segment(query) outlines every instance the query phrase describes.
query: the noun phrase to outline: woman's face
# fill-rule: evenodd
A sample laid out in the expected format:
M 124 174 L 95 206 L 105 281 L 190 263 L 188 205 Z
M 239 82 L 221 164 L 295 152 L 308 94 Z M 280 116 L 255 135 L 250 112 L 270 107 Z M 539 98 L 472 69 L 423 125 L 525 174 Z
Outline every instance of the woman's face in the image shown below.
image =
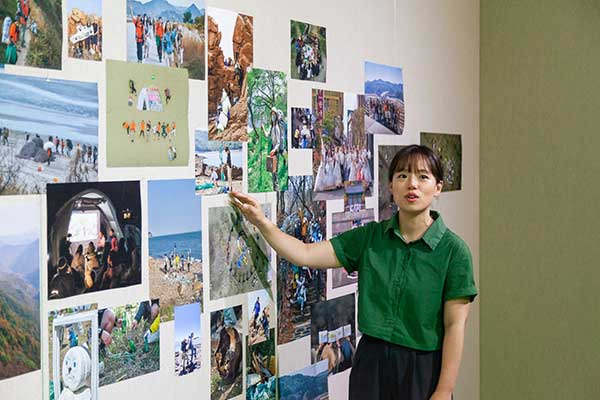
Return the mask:
M 417 164 L 417 170 L 409 172 L 408 167 L 400 171 L 394 173 L 392 181 L 389 185 L 394 200 L 400 211 L 412 215 L 428 212 L 434 198 L 441 193 L 443 182 L 436 183 L 436 180 L 429 167 L 425 162 L 421 160 Z

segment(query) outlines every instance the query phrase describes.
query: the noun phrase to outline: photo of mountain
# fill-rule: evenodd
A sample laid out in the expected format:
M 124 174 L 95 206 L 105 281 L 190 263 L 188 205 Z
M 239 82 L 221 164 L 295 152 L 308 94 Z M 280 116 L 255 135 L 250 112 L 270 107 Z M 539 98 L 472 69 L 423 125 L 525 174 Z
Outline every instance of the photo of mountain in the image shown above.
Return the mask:
M 0 202 L 0 212 L 3 216 L 3 229 L 0 233 L 0 380 L 12 377 L 36 370 L 40 368 L 39 279 L 39 243 L 40 213 L 39 202 L 34 199 L 27 199 L 18 203 L 4 201 Z
M 132 7 L 134 14 L 145 15 L 151 15 L 156 18 L 160 17 L 164 20 L 183 22 L 185 13 L 190 13 L 191 20 L 193 20 L 197 17 L 204 17 L 205 13 L 205 9 L 200 9 L 197 5 L 193 3 L 188 6 L 177 6 L 166 0 L 153 0 L 144 2 L 133 0 L 128 0 L 127 5 Z

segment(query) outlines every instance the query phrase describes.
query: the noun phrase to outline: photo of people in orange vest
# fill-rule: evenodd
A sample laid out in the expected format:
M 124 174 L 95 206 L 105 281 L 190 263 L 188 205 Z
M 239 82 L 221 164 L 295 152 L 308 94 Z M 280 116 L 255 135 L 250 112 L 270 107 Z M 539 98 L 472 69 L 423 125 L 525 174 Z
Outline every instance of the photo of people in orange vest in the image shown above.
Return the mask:
M 0 45 L 0 54 L 3 58 L 2 62 L 7 64 L 55 69 L 61 69 L 62 37 L 62 7 L 59 1 L 49 2 L 43 8 L 31 0 L 5 1 L 0 9 L 6 13 L 0 16 L 2 22 L 2 37 Z
M 204 48 L 205 40 L 205 0 L 166 0 L 162 2 L 155 2 L 127 0 L 127 61 L 159 65 L 168 67 L 183 68 L 188 70 L 190 79 L 205 80 Z

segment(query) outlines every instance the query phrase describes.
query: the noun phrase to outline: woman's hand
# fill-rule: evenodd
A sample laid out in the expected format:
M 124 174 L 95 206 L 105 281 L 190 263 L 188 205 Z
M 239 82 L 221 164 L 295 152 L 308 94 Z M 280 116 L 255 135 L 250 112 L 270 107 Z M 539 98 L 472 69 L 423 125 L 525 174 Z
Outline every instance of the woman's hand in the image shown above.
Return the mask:
M 439 391 L 436 390 L 431 397 L 430 400 L 451 400 L 452 398 L 452 394 L 451 392 Z
M 233 206 L 237 207 L 247 220 L 257 227 L 260 230 L 267 225 L 269 221 L 266 217 L 259 202 L 251 196 L 238 192 L 232 191 L 230 194 L 230 202 Z

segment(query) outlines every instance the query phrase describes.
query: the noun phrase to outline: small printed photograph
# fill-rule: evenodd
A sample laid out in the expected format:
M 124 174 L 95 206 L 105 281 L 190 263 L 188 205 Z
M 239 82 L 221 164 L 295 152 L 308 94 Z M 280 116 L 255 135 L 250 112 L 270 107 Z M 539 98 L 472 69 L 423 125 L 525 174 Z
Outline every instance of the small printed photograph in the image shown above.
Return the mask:
M 442 190 L 443 192 L 461 190 L 462 172 L 462 149 L 461 134 L 429 133 L 421 132 L 421 145 L 425 145 L 434 151 L 439 157 L 443 167 L 444 173 L 444 184 Z
M 3 63 L 15 65 L 52 69 L 62 69 L 62 42 L 63 36 L 62 13 L 62 1 L 30 0 L 1 0 L 0 5 L 0 16 L 3 20 L 2 31 L 2 39 L 0 45 L 0 54 L 4 55 Z
M 375 220 L 374 213 L 374 209 L 347 207 L 344 212 L 332 213 L 332 237 L 347 231 L 364 225 Z M 358 283 L 358 272 L 356 271 L 349 274 L 344 268 L 334 268 L 330 270 L 332 282 L 332 288 L 336 289 L 343 286 Z
M 160 367 L 160 310 L 159 299 L 130 304 L 113 308 L 108 308 L 98 311 L 98 319 L 99 327 L 98 331 L 99 339 L 100 386 L 108 385 L 158 371 Z
M 107 131 L 106 154 L 108 167 L 148 167 L 187 166 L 189 161 L 188 102 L 188 87 L 187 70 L 164 68 L 153 65 L 107 60 L 106 65 L 107 89 Z
M 49 312 L 48 320 L 49 344 L 48 350 L 49 360 L 49 400 L 78 398 L 94 400 L 98 399 L 99 372 L 98 353 L 99 339 L 92 333 L 98 331 L 97 312 L 97 304 L 87 304 Z
M 21 76 L 4 73 L 0 69 L 0 195 L 21 194 L 45 194 L 47 183 L 83 182 L 98 181 L 98 92 L 96 83 L 89 83 Z
M 271 336 L 270 328 L 275 325 L 273 301 L 267 290 L 261 290 L 247 294 L 248 304 L 248 334 L 247 339 L 250 346 L 270 339 L 272 335 Z
M 188 71 L 190 79 L 205 80 L 205 0 L 164 0 L 160 1 L 140 0 L 127 0 L 126 20 L 127 24 L 127 61 L 177 68 L 183 68 Z
M 195 195 L 192 178 L 178 180 L 148 180 L 148 222 L 149 228 L 148 241 L 149 251 L 148 266 L 150 297 L 161 299 L 161 322 L 173 320 L 175 306 L 193 303 L 202 303 L 203 295 L 201 198 Z
M 378 64 L 366 61 L 365 64 L 365 87 L 364 85 L 366 114 L 365 121 L 365 129 L 367 134 L 403 134 L 405 118 L 405 112 L 403 88 L 403 72 L 401 68 Z
M 251 193 L 287 190 L 288 170 L 287 121 L 287 81 L 284 73 L 253 68 L 247 74 L 248 106 L 248 191 Z
M 243 323 L 242 306 L 231 307 L 211 313 L 211 400 L 226 400 L 242 394 L 243 341 Z
M 188 374 L 196 371 L 200 371 L 201 363 L 201 303 L 194 303 L 186 305 L 175 307 L 175 374 L 179 376 Z
M 47 204 L 48 300 L 65 298 L 86 293 L 141 284 L 141 210 L 140 183 L 135 181 L 58 184 L 47 185 Z
M 275 346 L 274 329 L 272 329 L 266 340 L 252 346 L 247 339 L 246 362 L 246 400 L 276 400 L 277 376 L 277 362 L 275 350 Z
M 102 61 L 102 40 L 103 30 L 102 7 L 102 0 L 67 0 L 66 3 L 68 30 L 68 53 L 69 57 L 78 59 L 98 61 Z
M 316 138 L 315 129 L 316 118 L 312 112 L 312 110 L 307 108 L 299 108 L 291 107 L 292 123 L 292 148 L 297 149 L 311 149 L 315 147 Z
M 328 389 L 328 377 L 329 373 L 327 359 L 321 361 L 289 374 L 284 375 L 279 377 L 279 400 L 326 400 L 329 398 Z
M 253 63 L 253 17 L 222 9 L 214 8 L 209 8 L 207 21 L 208 51 L 207 77 L 208 83 L 208 132 L 210 140 L 229 141 L 247 141 L 248 110 L 247 105 L 247 74 Z
M 315 304 L 312 310 L 311 327 L 311 356 L 313 364 L 323 360 L 328 360 L 328 374 L 335 374 L 351 368 L 356 346 L 355 315 L 355 292 L 341 297 Z
M 209 141 L 207 130 L 195 130 L 195 189 L 197 195 L 206 195 L 227 193 L 232 191 L 242 192 L 243 168 L 243 151 L 241 142 Z
M 389 171 L 391 163 L 395 155 L 406 146 L 396 145 L 378 145 L 378 155 L 379 159 L 378 164 L 378 183 L 379 181 L 378 195 L 379 221 L 383 221 L 391 218 L 397 211 L 397 206 L 392 198 L 392 194 L 389 188 Z
M 248 222 L 237 208 L 232 206 L 224 207 L 210 207 L 208 213 L 208 223 L 210 235 L 207 235 L 210 249 L 209 261 L 210 277 L 210 299 L 215 300 L 232 296 L 264 289 L 272 296 L 271 284 L 273 272 L 270 267 L 270 248 L 256 227 Z M 261 207 L 268 219 L 271 214 L 271 207 L 268 203 Z
M 373 136 L 365 134 L 363 121 L 364 111 L 364 96 L 344 93 L 313 89 L 313 107 L 316 117 L 316 144 L 313 151 L 313 174 L 315 178 L 314 188 L 316 200 L 329 200 L 346 198 L 348 196 L 370 196 L 372 191 L 372 163 Z
M 290 71 L 292 79 L 306 80 L 326 83 L 327 60 L 326 33 L 326 28 L 298 21 L 290 20 L 291 34 L 291 65 Z
M 39 261 L 40 231 L 40 203 L 36 196 L 15 202 L 0 199 L 0 213 L 2 217 L 2 229 L 0 233 L 0 380 L 9 378 L 40 369 L 40 265 Z
M 312 307 L 315 303 L 326 300 L 326 277 L 327 271 L 323 269 L 313 269 L 303 266 L 297 266 L 278 256 L 277 260 L 278 344 L 283 344 L 310 335 L 310 323 Z M 284 232 L 291 235 L 305 243 L 314 243 L 322 241 L 326 236 L 326 201 L 314 201 L 313 182 L 313 176 L 295 176 L 289 178 L 289 186 L 287 191 L 278 193 L 278 205 L 277 226 Z

